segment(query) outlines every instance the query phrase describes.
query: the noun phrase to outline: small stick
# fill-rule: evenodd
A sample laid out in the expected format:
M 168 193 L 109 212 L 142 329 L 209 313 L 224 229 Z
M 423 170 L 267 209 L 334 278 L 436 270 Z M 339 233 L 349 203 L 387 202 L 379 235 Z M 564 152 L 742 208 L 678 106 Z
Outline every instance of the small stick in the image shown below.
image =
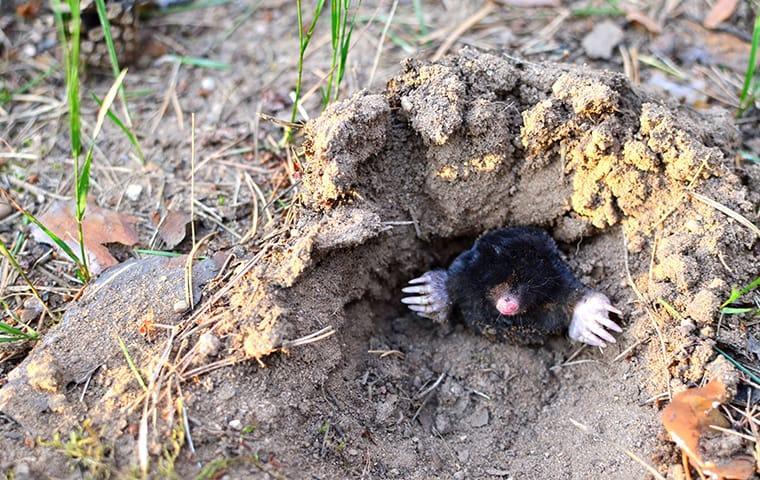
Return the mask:
M 468 30 L 485 18 L 495 9 L 496 5 L 490 0 L 486 0 L 485 4 L 481 8 L 468 18 L 453 31 L 441 45 L 430 60 L 435 61 L 440 60 L 457 40 Z
M 378 66 L 385 38 L 391 24 L 398 4 L 398 0 L 394 0 L 389 14 L 381 35 L 373 62 L 372 68 L 365 88 L 370 88 L 373 82 L 377 67 Z
M 706 204 L 720 211 L 743 225 L 753 232 L 760 239 L 760 229 L 745 217 L 742 215 L 730 209 L 724 205 L 712 199 L 693 191 L 687 192 L 697 199 Z

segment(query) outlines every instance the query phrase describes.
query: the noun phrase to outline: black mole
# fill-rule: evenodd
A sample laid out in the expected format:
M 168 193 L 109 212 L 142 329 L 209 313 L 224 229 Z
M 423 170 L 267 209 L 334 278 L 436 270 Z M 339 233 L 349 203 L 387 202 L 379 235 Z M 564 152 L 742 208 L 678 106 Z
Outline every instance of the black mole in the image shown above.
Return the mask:
M 554 240 L 545 232 L 536 228 L 518 227 L 492 231 L 479 238 L 470 249 L 460 254 L 446 270 L 433 270 L 414 280 L 402 292 L 416 295 L 403 298 L 403 302 L 420 315 L 442 323 L 453 317 L 458 317 L 476 331 L 490 338 L 524 344 L 541 344 L 547 336 L 568 332 L 571 339 L 595 346 L 605 346 L 605 342 L 615 343 L 615 339 L 607 330 L 622 331 L 618 325 L 609 318 L 609 311 L 621 315 L 604 294 L 592 290 L 581 283 L 562 260 Z

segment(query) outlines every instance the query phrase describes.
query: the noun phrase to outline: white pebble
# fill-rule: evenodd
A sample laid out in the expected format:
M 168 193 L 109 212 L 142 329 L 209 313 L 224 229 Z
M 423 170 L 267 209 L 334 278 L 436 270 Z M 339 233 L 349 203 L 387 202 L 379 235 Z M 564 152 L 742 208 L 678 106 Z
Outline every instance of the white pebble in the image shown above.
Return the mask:
M 142 185 L 138 184 L 131 184 L 126 188 L 125 194 L 130 201 L 136 202 L 139 198 L 143 190 Z

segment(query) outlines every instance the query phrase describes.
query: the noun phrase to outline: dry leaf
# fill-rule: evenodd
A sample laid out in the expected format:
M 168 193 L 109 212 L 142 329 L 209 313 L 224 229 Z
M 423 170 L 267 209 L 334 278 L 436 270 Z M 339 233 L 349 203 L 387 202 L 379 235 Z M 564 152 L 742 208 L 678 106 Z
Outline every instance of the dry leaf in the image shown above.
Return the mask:
M 111 243 L 118 243 L 129 246 L 134 245 L 139 241 L 135 228 L 138 219 L 133 216 L 101 208 L 93 204 L 88 203 L 83 223 L 83 230 L 85 249 L 89 268 L 92 274 L 97 274 L 105 269 L 118 263 L 105 245 Z M 76 254 L 80 254 L 80 247 L 78 241 L 78 230 L 75 218 L 75 204 L 72 202 L 67 205 L 62 202 L 55 202 L 48 211 L 39 218 L 40 222 L 71 247 Z M 34 239 L 38 242 L 54 246 L 54 242 L 37 227 L 33 227 L 32 233 Z
M 41 6 L 41 0 L 32 0 L 25 3 L 21 4 L 16 7 L 16 13 L 18 16 L 28 20 L 34 19 L 38 16 Z
M 754 472 L 754 461 L 751 457 L 743 456 L 738 456 L 725 463 L 717 464 L 712 459 L 704 458 L 700 450 L 700 442 L 705 433 L 714 431 L 709 426 L 713 425 L 728 428 L 730 425 L 718 408 L 727 398 L 726 388 L 720 381 L 712 380 L 705 387 L 688 389 L 675 395 L 670 404 L 661 412 L 661 421 L 673 440 L 685 453 L 693 464 L 703 472 L 716 478 L 743 480 L 749 479 Z
M 638 23 L 645 27 L 650 33 L 658 34 L 662 32 L 662 26 L 653 19 L 647 15 L 640 11 L 632 8 L 626 8 L 626 17 L 629 21 Z
M 187 231 L 187 226 L 191 219 L 190 215 L 186 213 L 169 210 L 166 217 L 163 222 L 159 227 L 158 232 L 159 235 L 166 245 L 167 248 L 173 248 L 181 242 L 186 237 Z
M 703 24 L 707 29 L 714 29 L 721 23 L 726 20 L 729 19 L 736 9 L 738 5 L 738 0 L 718 0 L 713 6 L 704 19 Z

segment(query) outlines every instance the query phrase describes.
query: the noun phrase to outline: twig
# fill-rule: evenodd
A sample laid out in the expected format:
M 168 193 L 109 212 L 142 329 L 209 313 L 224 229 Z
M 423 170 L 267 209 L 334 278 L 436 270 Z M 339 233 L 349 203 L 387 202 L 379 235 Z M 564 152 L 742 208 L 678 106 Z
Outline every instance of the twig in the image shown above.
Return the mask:
M 382 32 L 373 62 L 372 68 L 365 88 L 370 88 L 373 82 L 377 67 L 378 66 L 384 42 L 388 31 L 391 24 L 398 4 L 398 0 L 394 0 L 389 14 Z
M 496 5 L 490 0 L 486 0 L 485 4 L 477 11 L 469 17 L 452 32 L 440 46 L 431 59 L 433 61 L 437 61 L 441 59 L 458 39 L 468 30 L 485 18 L 495 9 Z
M 693 191 L 689 191 L 688 193 L 702 202 L 720 211 L 743 225 L 749 229 L 760 239 L 760 229 L 745 217 L 742 215 L 732 210 L 720 203 L 705 196 Z

